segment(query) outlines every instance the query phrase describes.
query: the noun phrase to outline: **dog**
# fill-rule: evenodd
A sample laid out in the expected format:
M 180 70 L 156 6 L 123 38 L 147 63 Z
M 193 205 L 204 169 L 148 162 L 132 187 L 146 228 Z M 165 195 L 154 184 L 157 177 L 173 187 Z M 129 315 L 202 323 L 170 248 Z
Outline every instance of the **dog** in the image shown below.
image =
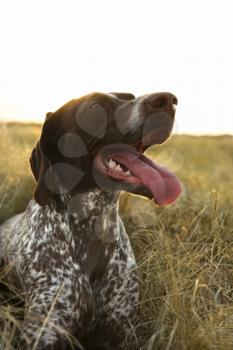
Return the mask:
M 137 305 L 139 298 L 139 286 L 135 258 L 126 232 L 118 212 L 118 199 L 121 191 L 126 191 L 153 199 L 157 205 L 164 206 L 175 201 L 181 193 L 181 185 L 174 174 L 148 159 L 143 153 L 151 145 L 163 143 L 170 135 L 173 127 L 177 98 L 171 93 L 164 92 L 145 95 L 137 98 L 131 93 L 93 93 L 70 101 L 53 113 L 47 113 L 39 140 L 32 152 L 30 164 L 36 183 L 34 198 L 28 205 L 26 211 L 11 218 L 0 226 L 0 257 L 3 263 L 12 266 L 7 279 L 25 295 L 25 314 L 23 322 L 22 349 L 70 349 L 69 337 L 76 340 L 78 349 L 113 350 L 126 349 L 126 341 L 132 341 L 132 324 L 137 317 Z

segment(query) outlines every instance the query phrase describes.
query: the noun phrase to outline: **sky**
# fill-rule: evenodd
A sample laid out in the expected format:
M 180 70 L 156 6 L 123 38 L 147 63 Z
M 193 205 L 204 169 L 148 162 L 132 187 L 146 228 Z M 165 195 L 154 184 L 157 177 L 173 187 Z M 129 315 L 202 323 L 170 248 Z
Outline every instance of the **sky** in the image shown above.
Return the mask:
M 177 0 L 118 0 L 52 1 L 16 0 L 0 1 L 0 121 L 17 120 L 22 121 L 43 122 L 47 111 L 53 111 L 69 100 L 94 91 L 104 92 L 117 91 L 131 92 L 138 96 L 153 92 L 170 91 L 178 97 L 179 103 L 177 109 L 175 133 L 210 134 L 233 133 L 233 40 L 232 1 L 198 0 L 193 1 Z

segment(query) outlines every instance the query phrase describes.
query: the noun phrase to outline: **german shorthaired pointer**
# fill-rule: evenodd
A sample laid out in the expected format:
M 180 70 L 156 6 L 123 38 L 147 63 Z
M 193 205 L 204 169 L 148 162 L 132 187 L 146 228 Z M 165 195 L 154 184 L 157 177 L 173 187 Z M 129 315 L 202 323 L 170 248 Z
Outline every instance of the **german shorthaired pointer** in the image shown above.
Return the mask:
M 53 113 L 47 113 L 40 139 L 32 152 L 30 164 L 37 184 L 34 195 L 25 212 L 15 216 L 0 226 L 0 257 L 4 263 L 13 266 L 8 279 L 25 294 L 25 314 L 21 349 L 71 349 L 70 339 L 76 342 L 78 349 L 113 350 L 126 349 L 125 343 L 131 339 L 132 323 L 137 315 L 136 308 L 138 301 L 138 283 L 135 260 L 128 237 L 118 213 L 118 198 L 121 190 L 145 196 L 154 200 L 158 205 L 163 206 L 172 203 L 180 195 L 181 187 L 176 177 L 167 170 L 149 160 L 143 153 L 150 145 L 162 143 L 168 138 L 172 130 L 177 100 L 175 96 L 169 93 L 156 93 L 136 98 L 131 94 L 121 93 L 93 93 L 78 99 L 72 100 Z

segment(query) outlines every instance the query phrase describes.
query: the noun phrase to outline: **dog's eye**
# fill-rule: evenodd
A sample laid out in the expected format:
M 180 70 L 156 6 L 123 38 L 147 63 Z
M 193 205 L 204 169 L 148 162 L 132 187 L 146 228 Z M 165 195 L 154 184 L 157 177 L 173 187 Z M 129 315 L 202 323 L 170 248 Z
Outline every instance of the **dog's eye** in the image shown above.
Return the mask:
M 90 104 L 89 107 L 91 109 L 100 109 L 104 108 L 101 104 L 97 103 L 93 102 L 95 103 Z

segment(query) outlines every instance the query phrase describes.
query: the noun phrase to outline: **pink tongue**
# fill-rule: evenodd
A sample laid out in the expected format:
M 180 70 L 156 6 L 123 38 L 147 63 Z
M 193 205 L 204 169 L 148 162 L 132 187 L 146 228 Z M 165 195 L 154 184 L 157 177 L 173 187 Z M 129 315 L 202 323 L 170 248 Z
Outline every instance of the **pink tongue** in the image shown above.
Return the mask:
M 167 169 L 156 164 L 143 155 L 140 155 L 140 159 L 135 153 L 125 152 L 112 157 L 113 159 L 125 165 L 133 174 L 135 176 L 140 179 L 141 183 L 147 188 L 148 188 L 153 195 L 155 202 L 161 206 L 164 206 L 170 204 L 176 200 L 180 195 L 182 190 L 181 185 L 176 176 Z

